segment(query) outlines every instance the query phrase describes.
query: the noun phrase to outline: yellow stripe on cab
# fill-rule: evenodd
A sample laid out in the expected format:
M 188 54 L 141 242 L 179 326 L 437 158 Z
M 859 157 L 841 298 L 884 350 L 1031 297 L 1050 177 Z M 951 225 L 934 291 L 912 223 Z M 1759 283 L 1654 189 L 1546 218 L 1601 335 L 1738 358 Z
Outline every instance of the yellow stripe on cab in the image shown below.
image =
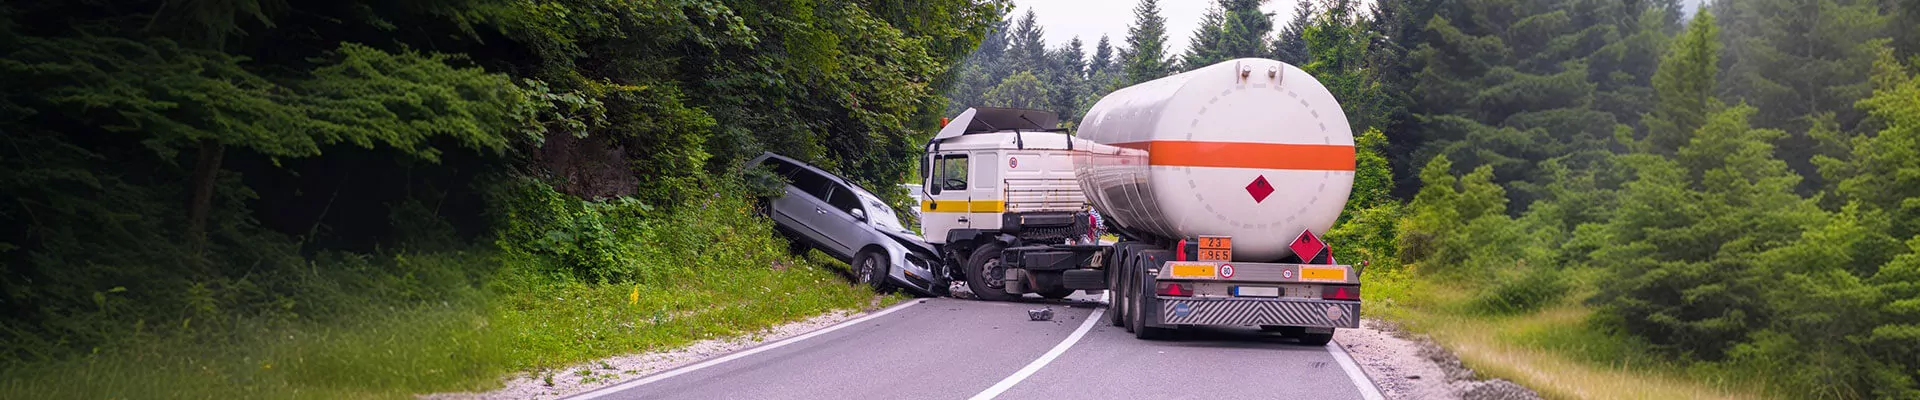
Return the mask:
M 921 207 L 921 212 L 951 212 L 956 213 L 965 212 L 998 213 L 1005 212 L 1005 201 L 999 200 L 923 200 Z

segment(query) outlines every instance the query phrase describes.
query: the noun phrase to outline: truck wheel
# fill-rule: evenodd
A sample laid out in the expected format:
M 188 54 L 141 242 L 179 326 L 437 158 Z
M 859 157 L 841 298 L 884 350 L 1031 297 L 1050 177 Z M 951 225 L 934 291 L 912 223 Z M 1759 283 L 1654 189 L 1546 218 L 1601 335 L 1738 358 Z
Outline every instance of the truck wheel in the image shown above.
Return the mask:
M 1134 269 L 1127 275 L 1133 282 L 1128 286 L 1132 292 L 1132 303 L 1133 311 L 1129 320 L 1130 329 L 1135 335 L 1137 339 L 1148 340 L 1160 340 L 1171 336 L 1173 329 L 1151 327 L 1146 324 L 1147 318 L 1158 318 L 1158 307 L 1154 298 L 1154 290 L 1146 285 L 1150 284 L 1145 276 L 1146 266 L 1157 263 L 1164 257 L 1157 257 L 1155 253 L 1147 252 L 1136 258 Z
M 888 283 L 889 269 L 882 260 L 881 253 L 868 251 L 860 253 L 855 259 L 854 268 L 854 274 L 859 283 L 871 287 L 875 292 L 886 293 L 890 287 Z
M 1072 295 L 1075 291 L 1074 289 L 1059 288 L 1038 292 L 1039 295 L 1044 298 L 1056 300 L 1063 299 Z
M 1017 295 L 1008 294 L 1004 288 L 1004 281 L 1005 271 L 1000 260 L 1004 245 L 997 242 L 983 245 L 976 249 L 969 258 L 967 265 L 966 278 L 970 288 L 978 299 L 990 301 L 1005 301 L 1015 299 Z
M 1108 275 L 1109 297 L 1109 323 L 1116 327 L 1124 327 L 1127 323 L 1125 311 L 1123 306 L 1130 292 L 1126 288 L 1123 277 L 1132 260 L 1131 259 L 1137 244 L 1133 242 L 1122 242 L 1114 245 L 1111 258 L 1104 267 Z
M 1322 334 L 1316 333 L 1303 333 L 1298 336 L 1300 343 L 1304 345 L 1315 346 L 1323 346 L 1329 343 L 1335 334 L 1332 332 Z

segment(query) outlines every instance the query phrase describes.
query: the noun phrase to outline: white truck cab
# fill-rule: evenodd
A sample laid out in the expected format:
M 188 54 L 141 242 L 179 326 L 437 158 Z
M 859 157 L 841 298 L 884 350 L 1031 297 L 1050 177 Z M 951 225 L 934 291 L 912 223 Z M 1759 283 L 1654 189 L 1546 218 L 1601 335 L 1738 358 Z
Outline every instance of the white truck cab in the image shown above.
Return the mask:
M 1074 174 L 1073 150 L 1086 145 L 1056 127 L 1059 119 L 1050 112 L 1020 109 L 972 108 L 951 119 L 929 143 L 923 161 L 923 189 L 920 213 L 922 233 L 927 241 L 940 248 L 952 271 L 964 275 L 975 294 L 987 299 L 1005 299 L 1029 292 L 1052 298 L 1065 297 L 1075 291 L 1060 284 L 1062 275 L 1041 273 L 1036 277 L 1005 276 L 998 256 L 1005 249 L 1028 245 L 1088 243 L 1098 238 L 1087 218 L 1090 207 Z

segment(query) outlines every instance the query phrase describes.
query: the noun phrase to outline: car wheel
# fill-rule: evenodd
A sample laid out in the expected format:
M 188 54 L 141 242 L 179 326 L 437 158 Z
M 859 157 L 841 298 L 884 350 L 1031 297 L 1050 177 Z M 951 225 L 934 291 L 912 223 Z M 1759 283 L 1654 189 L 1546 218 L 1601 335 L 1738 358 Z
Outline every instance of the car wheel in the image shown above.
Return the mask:
M 1303 333 L 1298 336 L 1300 343 L 1304 345 L 1315 346 L 1323 346 L 1329 343 L 1334 335 L 1333 331 L 1326 333 Z
M 1000 259 L 1004 246 L 997 242 L 983 245 L 976 249 L 969 258 L 967 265 L 966 277 L 970 288 L 978 299 L 992 301 L 1004 301 L 1017 298 L 1020 296 L 1006 293 L 1004 280 L 1005 272 Z
M 1041 297 L 1056 300 L 1063 299 L 1072 295 L 1076 291 L 1073 289 L 1057 288 L 1044 291 L 1038 293 Z
M 889 272 L 883 260 L 882 253 L 870 251 L 860 253 L 855 259 L 854 274 L 859 283 L 870 287 L 877 292 L 885 293 L 889 289 L 888 278 Z

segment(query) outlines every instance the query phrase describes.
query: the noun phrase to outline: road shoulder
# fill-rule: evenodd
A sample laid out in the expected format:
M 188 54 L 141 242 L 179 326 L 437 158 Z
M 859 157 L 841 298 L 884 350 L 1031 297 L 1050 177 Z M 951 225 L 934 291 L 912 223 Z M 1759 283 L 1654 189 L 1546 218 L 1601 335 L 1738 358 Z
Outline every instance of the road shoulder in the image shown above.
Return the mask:
M 568 397 L 619 384 L 629 380 L 688 366 L 729 354 L 778 342 L 824 329 L 885 310 L 869 311 L 835 310 L 802 320 L 774 326 L 750 333 L 724 338 L 703 340 L 675 349 L 624 355 L 578 364 L 555 370 L 518 373 L 507 378 L 502 388 L 485 392 L 423 394 L 422 399 L 437 400 L 555 399 Z M 901 307 L 915 303 L 911 301 L 893 307 Z
M 1368 319 L 1364 320 L 1361 328 L 1338 330 L 1334 339 L 1362 370 L 1386 399 L 1455 399 L 1474 400 L 1493 399 L 1506 400 L 1541 399 L 1533 390 L 1502 379 L 1480 380 L 1473 371 L 1467 368 L 1451 353 L 1428 338 L 1408 333 L 1389 322 Z

